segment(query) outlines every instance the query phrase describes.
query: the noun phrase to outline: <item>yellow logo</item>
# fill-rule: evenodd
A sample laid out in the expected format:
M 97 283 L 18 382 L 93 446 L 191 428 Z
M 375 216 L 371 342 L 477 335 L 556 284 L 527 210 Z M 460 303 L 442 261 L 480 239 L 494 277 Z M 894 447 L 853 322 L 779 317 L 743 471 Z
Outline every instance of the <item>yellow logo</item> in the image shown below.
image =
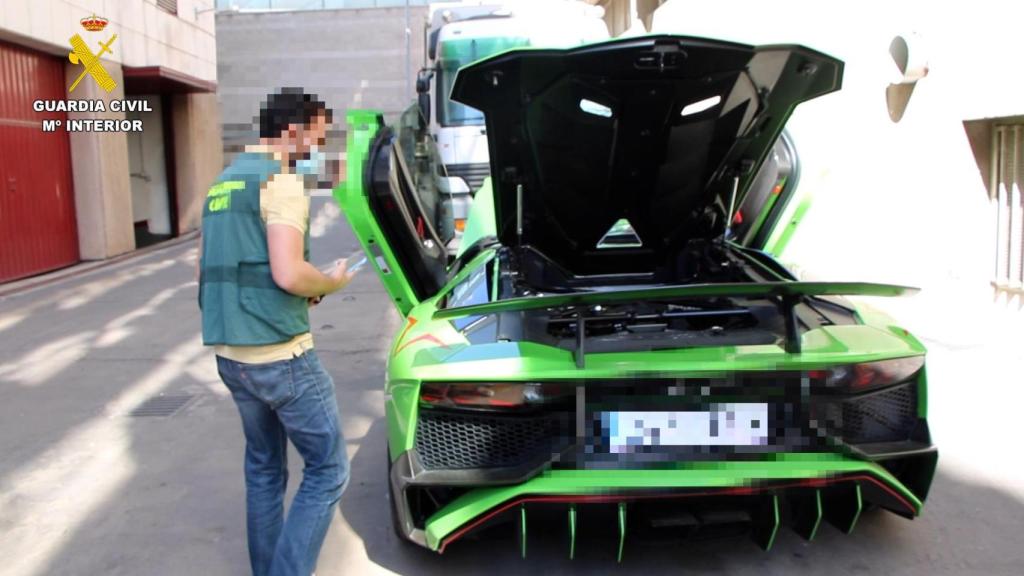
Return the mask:
M 106 43 L 100 42 L 101 49 L 94 55 L 80 35 L 76 34 L 70 40 L 73 51 L 69 53 L 69 59 L 72 64 L 82 64 L 85 68 L 71 86 L 68 93 L 72 93 L 87 73 L 96 81 L 99 86 L 109 93 L 118 85 L 103 68 L 100 58 L 104 53 L 111 52 L 110 45 L 118 38 L 115 33 Z
M 246 185 L 244 181 L 226 181 L 216 184 L 208 190 L 208 210 L 211 212 L 217 212 L 226 210 L 230 208 L 231 198 L 231 192 L 235 190 L 240 190 L 244 189 Z

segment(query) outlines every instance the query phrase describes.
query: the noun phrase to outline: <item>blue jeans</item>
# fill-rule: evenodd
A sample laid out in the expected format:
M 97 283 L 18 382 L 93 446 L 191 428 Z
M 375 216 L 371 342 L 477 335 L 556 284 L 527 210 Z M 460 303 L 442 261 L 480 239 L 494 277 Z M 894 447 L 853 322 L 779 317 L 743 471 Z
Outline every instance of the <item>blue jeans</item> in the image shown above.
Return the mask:
M 318 556 L 336 507 L 349 479 L 349 464 L 342 434 L 333 380 L 320 363 L 314 351 L 310 349 L 300 356 L 287 360 L 261 364 L 245 364 L 217 356 L 219 374 L 231 393 L 240 413 L 246 442 L 245 465 L 248 546 L 253 576 L 309 576 L 315 568 Z M 289 438 L 304 460 L 303 480 L 285 518 L 284 498 L 288 475 L 286 456 Z

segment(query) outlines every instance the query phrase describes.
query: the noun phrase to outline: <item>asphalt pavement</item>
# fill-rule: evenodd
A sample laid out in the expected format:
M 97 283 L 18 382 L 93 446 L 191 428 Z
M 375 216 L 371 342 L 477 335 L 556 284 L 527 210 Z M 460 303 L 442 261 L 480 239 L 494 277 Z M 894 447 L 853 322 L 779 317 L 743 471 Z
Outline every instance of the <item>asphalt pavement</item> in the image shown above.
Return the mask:
M 242 465 L 243 440 L 236 409 L 217 375 L 212 353 L 201 345 L 194 273 L 195 245 L 188 241 L 0 299 L 0 574 L 231 575 L 247 573 Z M 441 556 L 400 543 L 391 531 L 385 494 L 386 465 L 382 383 L 388 343 L 401 322 L 376 278 L 366 270 L 343 292 L 326 298 L 311 314 L 317 352 L 336 382 L 353 477 L 324 546 L 317 575 L 410 574 L 636 573 L 641 574 L 1024 574 L 1024 466 L 1021 462 L 1021 332 L 992 318 L 925 300 L 904 310 L 929 347 L 930 406 L 933 433 L 941 448 L 940 467 L 922 517 L 911 522 L 880 511 L 866 513 L 851 536 L 824 525 L 813 544 L 784 529 L 767 554 L 745 539 L 677 544 L 628 540 L 621 566 L 610 543 L 579 541 L 575 561 L 560 544 L 565 526 L 542 526 L 531 532 L 527 559 L 520 559 L 514 538 L 459 541 Z M 335 206 L 317 198 L 312 223 L 314 263 L 322 265 L 352 252 L 358 245 Z M 291 452 L 292 494 L 301 476 L 301 458 Z

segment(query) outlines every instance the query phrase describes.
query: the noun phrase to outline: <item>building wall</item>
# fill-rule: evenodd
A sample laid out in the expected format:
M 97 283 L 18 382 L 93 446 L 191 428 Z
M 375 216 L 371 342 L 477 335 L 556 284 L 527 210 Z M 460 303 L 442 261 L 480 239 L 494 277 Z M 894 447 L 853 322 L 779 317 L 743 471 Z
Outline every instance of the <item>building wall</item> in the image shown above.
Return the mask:
M 655 12 L 653 31 L 712 37 L 756 44 L 801 43 L 845 60 L 843 89 L 798 107 L 789 124 L 799 151 L 802 169 L 801 189 L 814 194 L 814 203 L 783 256 L 813 278 L 860 279 L 903 283 L 925 287 L 924 298 L 944 306 L 954 302 L 992 302 L 991 283 L 995 255 L 994 224 L 987 185 L 987 143 L 983 133 L 973 148 L 968 129 L 983 132 L 984 126 L 964 126 L 967 121 L 1024 114 L 1024 75 L 1019 73 L 1019 24 L 1024 13 L 1022 4 L 980 0 L 967 7 L 918 1 L 849 3 L 822 12 L 819 3 L 806 0 L 784 2 L 783 6 L 763 2 L 670 0 Z M 916 83 L 903 118 L 897 123 L 890 120 L 885 89 L 902 78 L 888 50 L 897 34 L 910 41 L 911 61 L 927 67 L 927 75 Z
M 179 216 L 179 227 L 182 231 L 198 229 L 201 219 L 203 204 L 208 189 L 223 167 L 221 147 L 221 130 L 216 95 L 207 93 L 177 94 L 172 97 L 172 113 L 174 133 L 176 167 L 175 176 L 177 191 L 177 208 Z
M 177 182 L 177 211 L 178 233 L 196 228 L 194 199 L 204 191 L 221 166 L 219 113 L 214 95 L 184 93 L 214 87 L 217 78 L 214 16 L 210 0 L 178 0 L 175 15 L 157 6 L 156 0 L 5 0 L 0 3 L 0 39 L 57 56 L 64 61 L 68 87 L 82 71 L 81 65 L 72 65 L 67 59 L 71 35 L 80 34 L 95 51 L 97 42 L 117 36 L 110 53 L 102 56 L 105 67 L 119 85 L 108 95 L 87 78 L 67 97 L 77 99 L 98 98 L 125 99 L 128 71 L 143 68 L 160 71 L 145 92 L 173 93 L 174 110 L 170 116 L 185 123 L 163 128 L 173 134 L 177 166 L 167 166 L 168 182 Z M 127 138 L 126 133 L 75 133 L 70 135 L 72 172 L 81 259 L 87 260 L 108 258 L 135 249 L 135 236 Z M 85 31 L 79 20 L 93 15 L 109 20 L 102 32 Z M 71 118 L 124 118 L 124 113 L 72 113 Z M 129 89 L 128 98 L 138 98 L 142 95 Z
M 194 10 L 210 8 L 211 0 L 177 0 L 178 14 L 173 15 L 158 7 L 155 0 L 4 0 L 0 5 L 0 35 L 12 39 L 20 39 L 27 45 L 56 53 L 67 50 L 69 38 L 75 33 L 84 34 L 79 20 L 94 14 L 108 19 L 109 23 L 102 33 L 104 39 L 113 34 L 118 35 L 112 54 L 105 55 L 103 59 L 128 66 L 148 66 L 159 65 L 208 81 L 216 81 L 216 68 L 213 12 L 196 14 Z
M 344 125 L 344 110 L 351 108 L 375 108 L 383 111 L 391 119 L 409 106 L 414 96 L 416 72 L 423 64 L 423 26 L 426 16 L 426 6 L 409 8 L 409 58 L 406 49 L 406 8 L 352 9 L 283 12 L 217 13 L 217 52 L 219 87 L 218 94 L 224 127 L 225 152 L 231 154 L 257 137 L 252 118 L 258 115 L 261 98 L 280 87 L 299 86 L 317 94 L 338 113 L 335 124 L 340 130 Z
M 124 133 L 71 132 L 70 137 L 72 167 L 81 258 L 85 260 L 101 259 L 129 251 L 135 247 L 134 239 L 127 139 Z M 109 95 L 94 82 L 81 82 L 75 92 L 76 98 L 111 100 L 124 98 L 121 65 L 112 64 L 104 66 L 119 86 Z M 101 113 L 68 113 L 69 119 L 95 118 L 120 120 L 124 118 L 124 113 L 107 112 Z M 80 73 L 80 67 L 66 63 L 65 68 L 66 81 L 69 86 Z

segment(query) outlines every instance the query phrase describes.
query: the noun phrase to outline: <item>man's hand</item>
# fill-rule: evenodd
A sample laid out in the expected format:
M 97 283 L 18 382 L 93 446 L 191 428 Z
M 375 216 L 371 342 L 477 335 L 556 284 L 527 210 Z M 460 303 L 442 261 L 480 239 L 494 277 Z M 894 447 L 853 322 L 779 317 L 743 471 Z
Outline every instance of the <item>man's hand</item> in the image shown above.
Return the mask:
M 347 268 L 347 261 L 344 259 L 340 259 L 335 262 L 335 267 L 328 275 L 337 285 L 336 290 L 340 290 L 349 284 L 358 272 L 354 270 L 350 272 Z
M 348 285 L 359 271 L 349 271 L 347 268 L 347 261 L 343 259 L 336 261 L 333 269 L 325 275 L 333 281 L 336 287 L 333 291 L 341 290 Z M 307 298 L 308 306 L 312 307 L 320 303 L 326 294 Z

